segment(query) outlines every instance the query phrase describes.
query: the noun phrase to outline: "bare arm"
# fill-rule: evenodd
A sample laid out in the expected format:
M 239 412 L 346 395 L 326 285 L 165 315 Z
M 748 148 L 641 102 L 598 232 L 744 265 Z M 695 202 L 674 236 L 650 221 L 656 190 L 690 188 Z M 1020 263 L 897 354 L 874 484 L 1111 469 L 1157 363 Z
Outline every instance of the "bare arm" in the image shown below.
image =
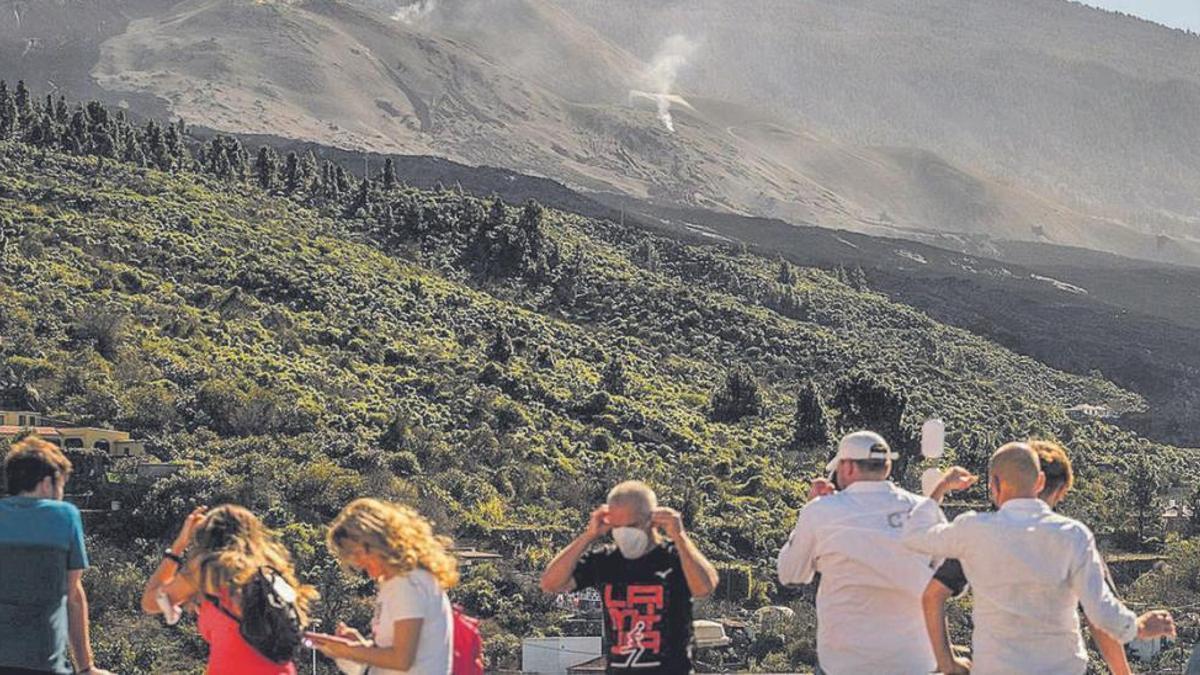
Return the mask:
M 77 668 L 81 672 L 85 672 L 94 668 L 94 659 L 90 642 L 90 631 L 87 596 L 82 584 L 83 570 L 69 570 L 67 579 L 68 587 L 67 605 L 68 609 L 68 629 L 70 646 Z
M 575 590 L 574 571 L 580 559 L 587 551 L 594 541 L 611 529 L 606 520 L 608 506 L 604 505 L 592 511 L 586 530 L 558 553 L 545 570 L 540 581 L 540 588 L 546 593 L 560 593 Z
M 970 662 L 958 659 L 954 656 L 950 641 L 945 608 L 945 604 L 952 596 L 952 590 L 936 579 L 931 579 L 922 597 L 922 605 L 926 627 L 939 671 L 945 675 L 964 675 L 970 671 Z
M 953 492 L 964 490 L 978 482 L 978 477 L 972 474 L 964 468 L 956 466 L 948 470 L 930 495 L 930 499 L 941 504 L 945 496 Z
M 708 597 L 716 588 L 718 583 L 718 575 L 714 566 L 706 559 L 683 529 L 681 516 L 677 511 L 667 508 L 657 508 L 652 516 L 652 523 L 661 528 L 674 543 L 679 554 L 682 568 L 691 595 L 696 598 Z
M 147 582 L 141 600 L 141 609 L 148 614 L 158 614 L 163 612 L 157 601 L 157 595 L 160 589 L 166 592 L 171 604 L 178 606 L 192 599 L 196 593 L 196 588 L 176 561 L 165 556 Z M 198 507 L 188 516 L 175 540 L 169 548 L 170 552 L 181 557 L 188 547 L 195 528 L 203 519 L 207 507 Z
M 370 666 L 392 670 L 408 671 L 414 664 L 419 644 L 420 636 L 424 620 L 419 618 L 397 620 L 393 624 L 393 644 L 389 647 L 376 646 L 362 641 L 356 645 L 348 645 L 331 641 L 324 641 L 318 638 L 313 639 L 315 648 L 327 656 L 337 659 L 345 659 Z
M 1113 675 L 1132 675 L 1132 671 L 1128 662 L 1127 656 L 1123 645 L 1113 637 L 1104 631 L 1095 627 L 1085 615 L 1091 634 L 1097 648 Z

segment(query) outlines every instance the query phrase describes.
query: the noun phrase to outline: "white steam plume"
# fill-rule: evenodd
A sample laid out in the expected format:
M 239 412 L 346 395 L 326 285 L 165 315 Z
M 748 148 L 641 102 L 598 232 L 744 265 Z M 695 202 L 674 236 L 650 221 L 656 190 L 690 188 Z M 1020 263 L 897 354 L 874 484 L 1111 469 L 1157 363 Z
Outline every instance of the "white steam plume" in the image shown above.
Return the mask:
M 402 22 L 410 25 L 433 12 L 436 8 L 437 0 L 417 0 L 409 4 L 401 7 L 395 10 L 391 17 L 394 20 Z
M 667 38 L 659 48 L 643 77 L 649 91 L 630 90 L 630 99 L 645 98 L 652 100 L 656 103 L 659 119 L 668 131 L 674 132 L 674 124 L 670 109 L 673 103 L 692 108 L 682 97 L 672 93 L 680 70 L 694 54 L 697 48 L 697 44 L 683 35 L 677 34 Z

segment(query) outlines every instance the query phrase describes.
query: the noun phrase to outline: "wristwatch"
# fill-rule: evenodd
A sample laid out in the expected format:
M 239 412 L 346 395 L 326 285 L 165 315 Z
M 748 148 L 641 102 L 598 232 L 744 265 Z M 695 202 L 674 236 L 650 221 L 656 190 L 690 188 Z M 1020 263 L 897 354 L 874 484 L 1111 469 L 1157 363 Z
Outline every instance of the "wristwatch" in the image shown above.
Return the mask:
M 175 553 L 169 548 L 164 551 L 163 556 L 166 559 L 172 560 L 181 568 L 185 565 L 185 561 L 183 557 Z

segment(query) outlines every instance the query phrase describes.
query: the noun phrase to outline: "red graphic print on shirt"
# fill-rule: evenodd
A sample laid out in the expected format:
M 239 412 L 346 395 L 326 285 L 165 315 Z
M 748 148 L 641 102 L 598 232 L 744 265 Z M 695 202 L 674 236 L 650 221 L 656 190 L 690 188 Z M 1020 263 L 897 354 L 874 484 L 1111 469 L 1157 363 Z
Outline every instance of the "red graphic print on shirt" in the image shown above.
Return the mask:
M 625 657 L 623 667 L 653 666 L 659 665 L 662 646 L 662 637 L 658 624 L 663 620 L 664 590 L 661 585 L 626 585 L 624 598 L 613 597 L 614 584 L 604 585 L 604 600 L 612 633 L 615 637 L 611 649 L 613 657 Z

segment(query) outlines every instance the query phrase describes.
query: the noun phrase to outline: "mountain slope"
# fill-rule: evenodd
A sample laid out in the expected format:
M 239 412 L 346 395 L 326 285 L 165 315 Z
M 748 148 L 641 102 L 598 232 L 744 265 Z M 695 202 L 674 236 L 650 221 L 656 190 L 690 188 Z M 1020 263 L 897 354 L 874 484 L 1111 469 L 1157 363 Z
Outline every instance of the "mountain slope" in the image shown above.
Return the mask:
M 680 507 L 702 546 L 718 561 L 745 563 L 757 591 L 734 602 L 805 601 L 775 590 L 768 570 L 806 489 L 801 478 L 817 471 L 828 455 L 826 440 L 791 424 L 798 390 L 814 382 L 832 427 L 884 427 L 906 457 L 898 478 L 910 485 L 921 468 L 913 455 L 916 428 L 924 417 L 936 413 L 948 421 L 951 458 L 979 468 L 997 442 L 1035 432 L 1069 441 L 1082 479 L 1072 506 L 1102 531 L 1125 530 L 1126 467 L 1138 452 L 1155 457 L 1174 480 L 1190 475 L 1189 455 L 1133 437 L 1104 422 L 1072 423 L 1062 409 L 1082 402 L 1134 409 L 1141 400 L 1101 379 L 1064 374 L 818 270 L 796 268 L 726 247 L 689 245 L 612 222 L 527 206 L 516 211 L 455 191 L 426 191 L 359 182 L 326 167 L 295 181 L 284 174 L 267 192 L 244 178 L 246 151 L 229 138 L 204 144 L 202 162 L 168 149 L 170 172 L 119 161 L 62 154 L 59 142 L 85 148 L 74 132 L 60 131 L 39 144 L 0 140 L 0 363 L 5 395 L 34 393 L 47 411 L 134 430 L 163 459 L 190 460 L 193 467 L 148 489 L 131 485 L 120 492 L 126 513 L 95 526 L 94 607 L 101 658 L 122 670 L 179 672 L 199 648 L 153 622 L 130 619 L 137 585 L 160 555 L 161 542 L 193 504 L 236 500 L 263 514 L 296 551 L 303 577 L 319 583 L 327 599 L 317 616 L 365 620 L 364 587 L 344 577 L 323 550 L 320 528 L 350 497 L 373 494 L 416 504 L 446 532 L 507 554 L 502 567 L 473 571 L 455 597 L 488 620 L 495 667 L 514 667 L 516 636 L 556 629 L 567 619 L 529 580 L 614 481 L 635 475 L 656 484 L 665 502 Z M 91 106 L 79 134 L 152 147 L 153 129 L 133 130 L 119 115 Z M 751 373 L 761 397 L 730 396 L 741 419 L 725 418 L 709 401 L 731 372 Z M 111 149 L 104 141 L 80 153 L 102 155 Z
M 1068 206 L 1122 220 L 1135 231 L 1195 243 L 1200 234 L 1196 217 L 1200 207 L 1194 187 L 1200 180 L 1200 64 L 1200 37 L 1062 0 L 864 0 L 660 2 L 568 0 L 563 5 L 621 45 L 638 53 L 654 49 L 666 34 L 683 33 L 703 41 L 690 66 L 680 73 L 680 87 L 733 101 L 755 101 L 779 111 L 796 112 L 821 129 L 856 144 L 920 147 L 959 165 L 1032 189 Z M 1153 258 L 1155 242 L 1150 238 L 1133 247 L 1102 231 L 1088 245 Z
M 84 34 L 67 21 L 64 35 L 55 35 L 56 5 L 23 4 L 25 23 L 0 34 L 0 51 L 12 55 L 21 72 L 39 84 L 68 70 L 89 70 L 100 98 L 128 103 L 135 111 L 171 114 L 220 131 L 284 136 L 359 149 L 426 154 L 553 177 L 576 188 L 648 198 L 663 205 L 701 207 L 925 240 L 944 232 L 1085 246 L 1150 258 L 1197 263 L 1200 253 L 1187 223 L 1164 230 L 1155 214 L 1175 208 L 1122 210 L 1079 201 L 1069 189 L 1062 194 L 962 150 L 982 143 L 965 137 L 974 128 L 964 124 L 954 151 L 899 132 L 853 135 L 808 111 L 809 99 L 771 107 L 747 83 L 797 96 L 791 76 L 763 83 L 768 68 L 752 68 L 741 89 L 696 78 L 713 70 L 714 40 L 730 39 L 729 49 L 747 41 L 745 34 L 713 35 L 701 41 L 694 57 L 656 54 L 675 10 L 630 6 L 628 17 L 599 21 L 594 7 L 537 0 L 445 1 L 407 23 L 392 17 L 407 5 L 383 1 L 247 2 L 243 0 L 185 0 L 154 5 L 128 0 L 96 0 L 87 7 L 103 18 L 94 32 Z M 680 78 L 672 111 L 674 134 L 663 127 L 653 99 L 662 87 L 672 88 L 663 66 Z M 737 27 L 782 13 L 781 25 L 794 21 L 784 8 L 755 3 Z M 1074 177 L 1038 168 L 1057 186 L 1071 187 Z M 778 36 L 773 27 L 748 54 L 762 53 Z M 698 8 L 678 18 L 685 22 L 708 9 Z M 70 39 L 80 43 L 73 51 L 56 48 Z M 36 37 L 38 49 L 24 49 Z

